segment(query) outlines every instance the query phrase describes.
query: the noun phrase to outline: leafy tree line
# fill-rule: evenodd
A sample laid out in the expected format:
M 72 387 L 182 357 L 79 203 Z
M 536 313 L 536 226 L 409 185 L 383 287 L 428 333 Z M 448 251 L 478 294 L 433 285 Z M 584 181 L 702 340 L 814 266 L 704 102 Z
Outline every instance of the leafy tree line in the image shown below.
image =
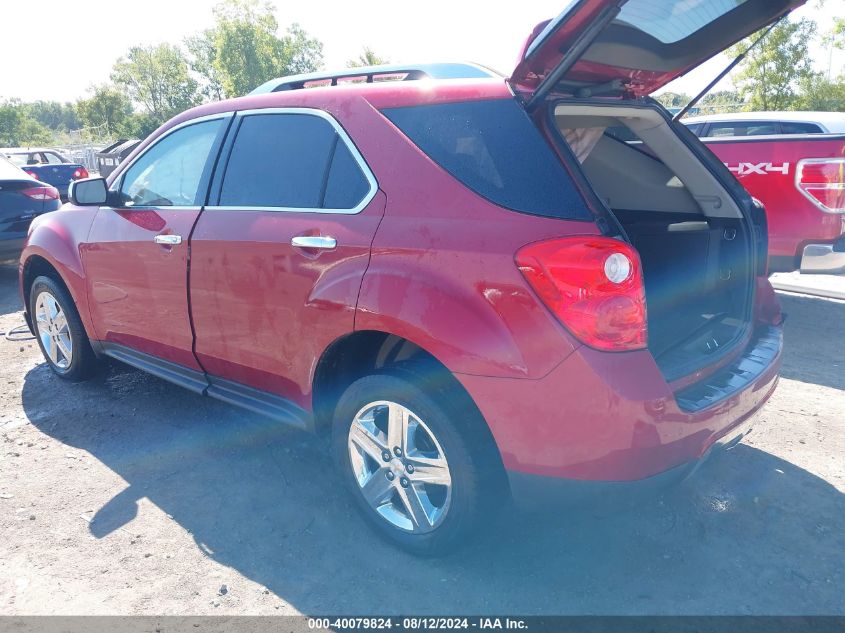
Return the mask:
M 214 7 L 214 26 L 185 39 L 182 46 L 168 43 L 146 46 L 133 46 L 113 66 L 109 83 L 90 87 L 88 96 L 73 103 L 42 101 L 23 103 L 18 100 L 0 100 L 0 146 L 63 144 L 72 130 L 95 130 L 103 138 L 134 137 L 143 138 L 171 117 L 200 103 L 243 95 L 273 77 L 316 71 L 323 63 L 322 43 L 294 23 L 281 33 L 273 3 L 262 0 L 224 0 Z M 349 67 L 385 62 L 365 46 L 362 56 L 347 63 Z
M 817 37 L 818 26 L 814 21 L 804 18 L 797 20 L 785 20 L 776 25 L 761 42 L 749 50 L 751 44 L 763 35 L 765 29 L 728 49 L 727 56 L 732 59 L 747 51 L 747 56 L 731 76 L 735 89 L 731 91 L 717 91 L 705 96 L 698 105 L 698 113 L 705 114 L 738 111 L 775 111 L 780 110 L 829 111 L 845 111 L 845 75 L 832 76 L 814 70 L 809 50 L 810 45 Z M 845 48 L 845 18 L 837 18 L 830 31 L 822 36 L 821 43 L 828 51 Z M 682 108 L 692 97 L 688 95 L 666 92 L 656 98 L 668 108 Z

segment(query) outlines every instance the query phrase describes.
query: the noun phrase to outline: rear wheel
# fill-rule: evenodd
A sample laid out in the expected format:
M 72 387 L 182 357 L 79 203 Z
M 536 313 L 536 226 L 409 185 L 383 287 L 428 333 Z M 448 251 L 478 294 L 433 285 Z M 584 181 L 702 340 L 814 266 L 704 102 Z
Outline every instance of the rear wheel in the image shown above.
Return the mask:
M 78 313 L 71 297 L 63 286 L 50 277 L 41 276 L 35 279 L 30 292 L 30 312 L 39 346 L 51 370 L 61 378 L 73 381 L 80 381 L 88 378 L 95 373 L 98 364 Z
M 461 399 L 448 392 L 426 393 L 412 381 L 412 375 L 372 375 L 355 381 L 340 398 L 333 429 L 333 448 L 341 473 L 365 518 L 379 533 L 408 551 L 424 555 L 442 554 L 457 546 L 469 535 L 483 529 L 495 514 L 497 496 L 508 493 L 497 485 L 496 466 L 489 457 L 489 446 L 482 447 L 468 417 L 474 414 L 460 406 Z

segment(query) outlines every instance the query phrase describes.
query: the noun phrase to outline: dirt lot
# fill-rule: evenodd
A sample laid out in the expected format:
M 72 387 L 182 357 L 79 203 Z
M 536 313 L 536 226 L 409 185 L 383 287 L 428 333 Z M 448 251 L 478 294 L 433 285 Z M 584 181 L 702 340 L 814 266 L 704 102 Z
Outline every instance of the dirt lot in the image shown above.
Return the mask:
M 443 560 L 418 560 L 398 552 L 371 535 L 337 485 L 325 447 L 312 437 L 274 426 L 215 401 L 199 397 L 128 368 L 114 366 L 93 382 L 71 386 L 52 377 L 33 342 L 0 344 L 0 614 L 278 614 L 282 613 L 661 614 L 845 614 L 845 303 L 782 294 L 788 318 L 784 378 L 749 439 L 732 451 L 715 457 L 689 481 L 659 497 L 612 514 L 594 509 L 552 508 L 540 516 L 509 516 L 488 543 Z M 0 266 L 0 331 L 21 323 L 14 268 Z

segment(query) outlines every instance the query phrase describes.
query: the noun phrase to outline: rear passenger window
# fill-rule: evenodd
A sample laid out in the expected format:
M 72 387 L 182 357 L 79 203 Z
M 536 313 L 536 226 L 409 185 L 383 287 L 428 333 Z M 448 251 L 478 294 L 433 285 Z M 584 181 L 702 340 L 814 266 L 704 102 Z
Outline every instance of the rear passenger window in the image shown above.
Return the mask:
M 350 209 L 356 206 L 367 193 L 369 189 L 369 184 L 347 146 L 342 140 L 338 139 L 331 167 L 329 172 L 323 207 L 329 209 Z
M 249 114 L 243 118 L 230 154 L 220 193 L 219 206 L 258 208 L 352 210 L 363 200 L 370 190 L 370 183 L 344 140 L 329 121 L 319 116 L 295 113 Z
M 776 123 L 772 122 L 727 122 L 723 123 L 712 123 L 707 136 L 713 137 L 732 136 L 752 136 L 773 135 L 778 134 L 778 128 Z
M 822 133 L 821 128 L 816 124 L 800 122 L 781 122 L 782 134 L 817 134 Z

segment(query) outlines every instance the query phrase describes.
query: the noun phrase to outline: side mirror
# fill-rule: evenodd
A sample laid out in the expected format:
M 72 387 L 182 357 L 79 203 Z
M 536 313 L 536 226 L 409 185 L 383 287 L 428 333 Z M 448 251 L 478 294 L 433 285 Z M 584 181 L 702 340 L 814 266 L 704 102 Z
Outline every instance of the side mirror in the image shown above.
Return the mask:
M 108 200 L 108 190 L 105 178 L 89 178 L 71 182 L 69 188 L 68 197 L 72 204 L 79 206 L 92 206 L 105 205 Z

